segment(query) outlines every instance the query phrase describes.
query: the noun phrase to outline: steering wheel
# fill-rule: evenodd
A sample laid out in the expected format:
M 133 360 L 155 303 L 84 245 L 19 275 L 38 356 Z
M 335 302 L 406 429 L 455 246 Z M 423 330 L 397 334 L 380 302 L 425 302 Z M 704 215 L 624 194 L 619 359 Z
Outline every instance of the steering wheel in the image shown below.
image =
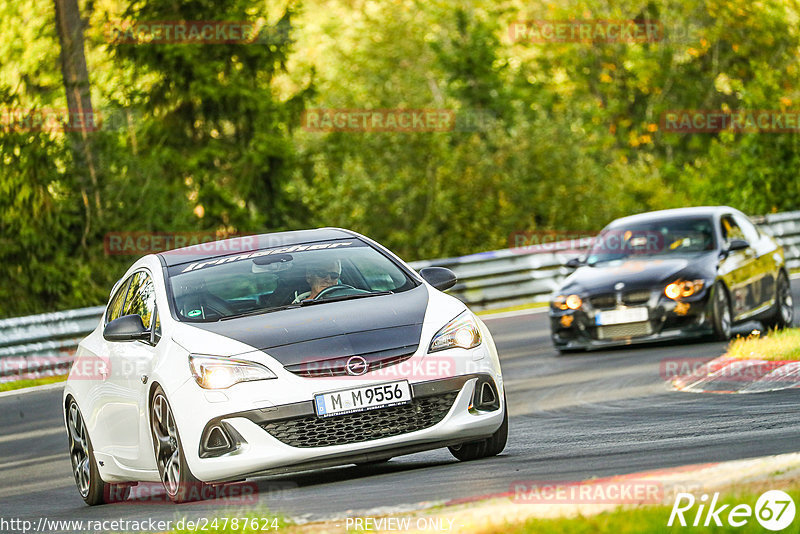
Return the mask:
M 347 284 L 338 284 L 331 286 L 320 291 L 317 295 L 313 300 L 317 300 L 321 297 L 327 293 L 331 293 L 338 290 L 349 289 L 357 290 L 356 288 Z

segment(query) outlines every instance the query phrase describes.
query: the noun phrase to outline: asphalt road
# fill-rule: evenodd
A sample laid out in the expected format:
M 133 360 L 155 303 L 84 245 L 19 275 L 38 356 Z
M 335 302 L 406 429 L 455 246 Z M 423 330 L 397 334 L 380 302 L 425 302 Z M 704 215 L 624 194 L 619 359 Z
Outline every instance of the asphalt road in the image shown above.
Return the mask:
M 546 313 L 487 320 L 501 354 L 511 416 L 509 442 L 502 456 L 460 464 L 445 449 L 401 457 L 379 466 L 347 466 L 300 474 L 256 479 L 261 495 L 255 513 L 267 509 L 306 520 L 416 508 L 421 502 L 442 501 L 508 491 L 513 481 L 579 480 L 696 463 L 716 462 L 797 451 L 800 434 L 800 394 L 797 390 L 747 395 L 704 395 L 669 391 L 661 373 L 665 360 L 685 357 L 711 359 L 724 352 L 723 342 L 698 342 L 651 345 L 559 356 L 550 344 Z M 118 504 L 87 508 L 75 488 L 66 448 L 67 440 L 59 412 L 60 389 L 0 397 L 0 518 L 111 520 L 169 519 L 234 514 L 240 510 L 211 501 L 177 506 L 169 504 Z M 793 282 L 795 302 L 800 303 L 800 282 Z M 738 330 L 745 333 L 754 324 Z

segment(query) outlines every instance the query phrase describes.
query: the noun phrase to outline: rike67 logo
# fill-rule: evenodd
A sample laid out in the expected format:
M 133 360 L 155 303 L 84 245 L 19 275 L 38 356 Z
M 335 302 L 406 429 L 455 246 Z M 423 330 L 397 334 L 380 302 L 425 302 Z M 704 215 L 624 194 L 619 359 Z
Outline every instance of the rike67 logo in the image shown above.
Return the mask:
M 714 493 L 712 497 L 705 493 L 698 498 L 689 493 L 677 493 L 667 525 L 680 524 L 681 526 L 702 527 L 716 526 L 721 528 L 726 524 L 731 527 L 741 527 L 747 524 L 754 516 L 757 522 L 764 528 L 771 531 L 781 531 L 793 524 L 796 512 L 795 504 L 791 496 L 781 490 L 771 490 L 762 494 L 758 499 L 754 508 L 746 504 L 719 504 L 719 493 Z

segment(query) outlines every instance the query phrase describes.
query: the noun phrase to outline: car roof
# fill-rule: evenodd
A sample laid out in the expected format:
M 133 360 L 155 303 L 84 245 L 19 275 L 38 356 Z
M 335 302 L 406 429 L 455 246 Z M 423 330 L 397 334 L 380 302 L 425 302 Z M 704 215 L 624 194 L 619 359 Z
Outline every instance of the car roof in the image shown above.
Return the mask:
M 610 223 L 616 226 L 618 224 L 632 224 L 666 219 L 679 218 L 706 217 L 710 218 L 724 214 L 733 213 L 740 213 L 739 210 L 726 206 L 700 206 L 698 207 L 692 207 L 669 209 L 642 213 L 624 217 L 615 220 Z
M 158 253 L 162 264 L 168 267 L 176 265 L 221 257 L 233 254 L 250 252 L 266 248 L 287 246 L 349 238 L 359 237 L 357 233 L 339 228 L 319 228 L 315 229 L 282 232 L 245 236 L 199 244 Z

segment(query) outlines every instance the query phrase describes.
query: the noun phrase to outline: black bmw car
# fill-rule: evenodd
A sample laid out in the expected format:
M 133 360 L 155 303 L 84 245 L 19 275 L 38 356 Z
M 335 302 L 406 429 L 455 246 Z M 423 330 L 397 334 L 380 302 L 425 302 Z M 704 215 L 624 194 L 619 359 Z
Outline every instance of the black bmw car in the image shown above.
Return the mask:
M 767 328 L 781 328 L 793 322 L 793 303 L 783 251 L 773 238 L 760 231 L 743 213 L 728 207 L 695 207 L 644 213 L 612 221 L 594 240 L 584 257 L 571 260 L 567 265 L 577 268 L 553 295 L 549 309 L 553 344 L 561 352 L 682 337 L 712 335 L 721 340 L 729 339 L 733 324 L 750 320 L 761 320 Z

